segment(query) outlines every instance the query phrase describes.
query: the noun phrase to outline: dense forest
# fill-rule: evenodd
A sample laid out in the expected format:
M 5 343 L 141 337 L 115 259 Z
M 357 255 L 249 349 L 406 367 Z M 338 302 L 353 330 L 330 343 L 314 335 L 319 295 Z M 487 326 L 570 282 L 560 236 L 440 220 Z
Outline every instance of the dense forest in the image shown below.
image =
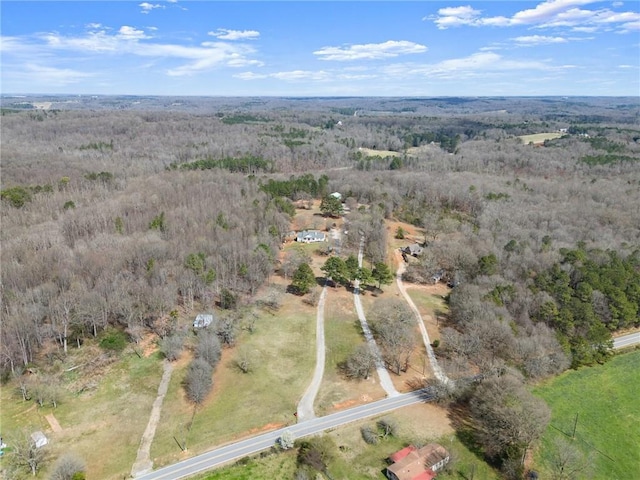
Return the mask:
M 234 309 L 254 301 L 257 290 L 281 267 L 277 255 L 290 230 L 296 202 L 327 197 L 328 192 L 341 192 L 345 205 L 366 206 L 349 216 L 355 231 L 367 233 L 366 256 L 373 266 L 385 260 L 384 220 L 394 219 L 414 225 L 424 232 L 423 254 L 409 265 L 405 280 L 429 284 L 435 274 L 454 287 L 448 299 L 450 311 L 437 352 L 451 379 L 480 374 L 490 378 L 481 388 L 516 388 L 494 378 L 508 373 L 522 379 L 540 379 L 573 367 L 605 361 L 611 354 L 611 333 L 640 326 L 640 105 L 637 98 L 257 98 L 253 99 L 98 97 L 36 99 L 53 103 L 50 109 L 35 109 L 25 99 L 2 98 L 1 260 L 2 318 L 0 364 L 4 380 L 16 377 L 54 346 L 65 352 L 109 331 L 125 332 L 130 343 L 152 330 L 162 337 L 170 336 L 172 311 L 218 308 L 229 313 L 225 336 L 234 328 Z M 561 132 L 535 143 L 525 143 L 519 136 Z M 514 453 L 497 447 L 486 451 L 502 461 Z M 475 402 L 475 412 L 482 412 L 483 402 Z

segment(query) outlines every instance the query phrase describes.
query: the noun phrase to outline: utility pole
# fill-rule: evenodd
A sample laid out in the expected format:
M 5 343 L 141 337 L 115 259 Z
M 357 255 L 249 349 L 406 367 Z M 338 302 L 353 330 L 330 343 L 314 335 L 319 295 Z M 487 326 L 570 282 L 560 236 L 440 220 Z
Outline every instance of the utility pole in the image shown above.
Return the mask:
M 576 413 L 575 418 L 573 430 L 572 439 L 575 439 L 576 430 L 578 421 L 578 413 Z

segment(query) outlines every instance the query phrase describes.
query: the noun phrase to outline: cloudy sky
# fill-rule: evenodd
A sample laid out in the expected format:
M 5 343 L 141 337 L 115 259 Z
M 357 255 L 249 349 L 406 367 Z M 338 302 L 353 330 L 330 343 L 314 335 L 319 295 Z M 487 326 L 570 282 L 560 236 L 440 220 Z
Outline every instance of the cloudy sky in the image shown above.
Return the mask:
M 640 95 L 640 2 L 577 0 L 513 1 L 353 1 L 155 1 L 1 1 L 1 93 L 48 93 L 164 95 L 384 96 L 604 95 Z

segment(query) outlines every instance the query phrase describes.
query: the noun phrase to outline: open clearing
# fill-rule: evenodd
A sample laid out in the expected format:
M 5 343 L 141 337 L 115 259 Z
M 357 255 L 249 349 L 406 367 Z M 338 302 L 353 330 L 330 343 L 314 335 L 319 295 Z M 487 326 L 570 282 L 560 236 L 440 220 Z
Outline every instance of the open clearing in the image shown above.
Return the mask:
M 357 150 L 366 156 L 370 156 L 389 157 L 395 157 L 404 155 L 400 152 L 387 150 L 379 150 L 361 147 Z
M 92 374 L 79 368 L 63 374 L 67 392 L 56 409 L 48 407 L 38 409 L 32 402 L 23 402 L 11 384 L 4 385 L 0 393 L 3 440 L 10 445 L 12 436 L 24 426 L 30 431 L 41 430 L 50 439 L 49 452 L 54 458 L 65 452 L 72 452 L 85 459 L 87 466 L 87 478 L 106 480 L 120 480 L 129 473 L 155 397 L 162 372 L 162 366 L 157 356 L 140 358 L 131 351 L 116 362 L 102 366 L 100 371 L 94 371 L 94 381 L 79 394 L 73 387 L 78 385 L 82 378 Z M 97 357 L 102 354 L 101 350 L 87 342 L 83 348 L 66 358 L 61 365 L 61 370 L 80 364 L 92 357 Z M 41 478 L 48 478 L 45 470 Z M 50 424 L 49 419 L 58 421 Z
M 640 407 L 638 401 L 638 373 L 640 369 L 640 349 L 617 356 L 605 364 L 567 372 L 537 387 L 534 392 L 545 400 L 552 409 L 552 418 L 541 445 L 535 456 L 536 467 L 545 473 L 554 443 L 560 437 L 567 439 L 585 455 L 593 465 L 592 478 L 606 478 L 627 479 L 638 478 L 640 463 Z M 575 439 L 571 439 L 575 423 Z M 550 478 L 544 475 L 540 478 Z
M 564 133 L 556 132 L 549 132 L 547 133 L 543 133 L 527 135 L 518 136 L 524 144 L 534 143 L 532 144 L 541 144 L 546 140 L 550 140 L 559 138 L 565 135 Z

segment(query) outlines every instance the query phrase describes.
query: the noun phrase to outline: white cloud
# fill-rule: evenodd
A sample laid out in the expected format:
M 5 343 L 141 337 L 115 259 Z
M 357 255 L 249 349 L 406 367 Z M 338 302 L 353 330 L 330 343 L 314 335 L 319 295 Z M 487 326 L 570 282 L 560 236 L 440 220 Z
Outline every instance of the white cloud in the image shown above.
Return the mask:
M 567 39 L 560 37 L 555 37 L 535 35 L 529 36 L 522 36 L 511 39 L 518 44 L 522 46 L 533 46 L 538 45 L 551 44 L 566 43 Z
M 521 11 L 516 13 L 511 19 L 511 25 L 520 25 L 543 24 L 552 22 L 556 19 L 558 15 L 561 15 L 568 10 L 579 10 L 570 8 L 573 7 L 593 3 L 597 0 L 548 0 L 539 4 L 534 8 Z
M 138 40 L 142 39 L 149 38 L 144 32 L 145 31 L 141 30 L 128 26 L 122 26 L 118 32 L 118 37 L 127 40 Z
M 434 20 L 439 29 L 445 29 L 458 26 L 467 25 L 473 25 L 478 19 L 482 12 L 468 5 L 467 6 L 451 7 L 442 8 L 438 10 L 438 14 L 435 16 L 424 17 L 423 20 Z
M 89 77 L 93 76 L 92 74 L 66 68 L 57 68 L 29 63 L 24 66 L 26 73 L 32 76 L 31 80 L 43 84 L 57 86 L 62 86 L 77 83 Z
M 69 52 L 75 56 L 94 53 L 107 54 L 125 58 L 129 56 L 150 58 L 156 60 L 170 59 L 182 63 L 167 69 L 166 74 L 172 76 L 193 75 L 213 68 L 224 67 L 236 68 L 251 66 L 263 66 L 262 62 L 252 58 L 255 50 L 247 45 L 225 42 L 204 42 L 199 45 L 183 45 L 157 42 L 143 30 L 131 26 L 123 25 L 114 33 L 109 33 L 105 29 L 87 32 L 79 36 L 67 36 L 56 33 L 39 34 L 33 37 L 3 37 L 1 45 L 2 49 L 26 62 L 34 58 L 63 58 L 63 52 Z
M 554 67 L 545 62 L 517 59 L 507 59 L 494 52 L 479 52 L 466 57 L 446 60 L 433 64 L 404 63 L 390 65 L 381 69 L 386 78 L 407 79 L 454 79 L 458 80 L 480 78 L 494 77 L 505 72 L 513 74 L 519 71 L 526 72 L 552 71 L 562 70 L 562 67 Z
M 346 61 L 368 59 L 379 59 L 390 58 L 402 55 L 423 53 L 427 51 L 427 47 L 410 41 L 387 41 L 387 42 L 376 44 L 370 44 L 354 45 L 343 47 L 324 47 L 314 52 L 321 60 Z
M 640 13 L 632 11 L 622 12 L 616 12 L 607 8 L 595 9 L 584 9 L 579 7 L 597 2 L 597 0 L 545 0 L 533 8 L 519 11 L 509 17 L 500 16 L 488 17 L 483 17 L 482 12 L 470 6 L 450 7 L 439 9 L 436 15 L 426 16 L 422 20 L 431 20 L 441 29 L 464 26 L 482 27 L 487 26 L 505 27 L 512 26 L 529 26 L 540 28 L 570 27 L 575 30 L 589 28 L 591 32 L 603 28 L 617 28 L 620 33 L 626 33 L 640 29 Z M 622 4 L 614 4 L 615 8 Z M 517 1 L 512 3 L 517 6 Z
M 586 33 L 593 33 L 597 31 L 598 29 L 598 27 L 588 27 L 584 26 L 586 27 L 575 27 L 571 29 L 573 32 Z
M 387 81 L 412 81 L 421 82 L 426 79 L 441 80 L 457 79 L 494 78 L 507 72 L 511 75 L 516 75 L 519 71 L 529 76 L 531 72 L 546 72 L 553 75 L 576 67 L 572 65 L 554 66 L 542 61 L 515 59 L 508 59 L 494 52 L 479 52 L 466 57 L 451 59 L 432 64 L 412 62 L 397 63 L 369 69 L 360 69 L 356 72 L 349 69 L 311 71 L 307 70 L 298 70 L 269 73 L 244 72 L 236 74 L 234 78 L 248 81 L 253 80 L 276 79 L 286 81 L 347 81 L 383 79 Z
M 262 74 L 258 74 L 253 72 L 243 72 L 234 75 L 234 78 L 245 80 L 257 80 L 271 78 L 286 81 L 323 81 L 328 80 L 334 77 L 331 73 L 323 70 L 314 71 L 306 70 L 294 70 L 292 71 L 286 71 Z
M 158 4 L 153 4 L 146 2 L 144 2 L 137 5 L 142 8 L 141 13 L 145 14 L 149 14 L 152 10 L 160 8 L 160 9 L 164 9 L 166 7 L 165 6 Z
M 244 31 L 224 29 L 219 29 L 216 31 L 212 31 L 208 32 L 208 35 L 213 36 L 219 39 L 224 40 L 233 40 L 254 39 L 258 38 L 261 34 L 257 31 L 251 30 L 244 30 Z

